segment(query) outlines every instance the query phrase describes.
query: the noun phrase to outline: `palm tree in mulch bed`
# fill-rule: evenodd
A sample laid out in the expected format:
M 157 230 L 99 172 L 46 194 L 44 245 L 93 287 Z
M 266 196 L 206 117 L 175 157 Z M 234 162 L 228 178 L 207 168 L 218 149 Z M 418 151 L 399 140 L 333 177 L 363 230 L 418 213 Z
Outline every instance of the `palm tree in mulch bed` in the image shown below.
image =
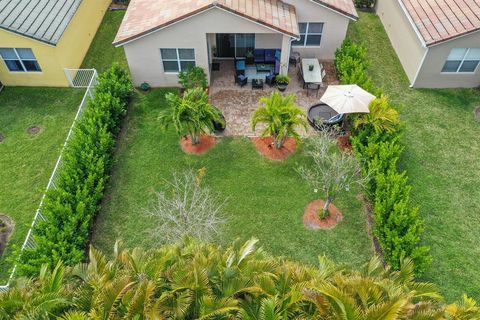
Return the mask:
M 254 139 L 255 144 L 261 153 L 270 158 L 278 159 L 283 158 L 294 151 L 296 147 L 296 141 L 301 137 L 297 130 L 300 127 L 307 128 L 307 124 L 305 111 L 296 105 L 295 100 L 295 95 L 282 96 L 279 92 L 274 92 L 268 97 L 262 97 L 259 102 L 260 106 L 253 114 L 251 121 L 252 129 L 255 130 L 260 123 L 266 125 L 261 134 L 262 139 Z M 262 142 L 267 144 L 270 150 L 262 148 Z
M 182 137 L 181 142 L 182 149 L 188 153 L 202 153 L 207 151 L 215 145 L 215 138 L 209 135 L 215 130 L 214 123 L 223 123 L 222 114 L 217 108 L 209 103 L 208 94 L 201 87 L 186 90 L 183 96 L 181 97 L 174 93 L 170 93 L 166 94 L 166 99 L 169 107 L 161 113 L 159 118 L 162 128 L 166 129 L 173 126 L 177 133 Z

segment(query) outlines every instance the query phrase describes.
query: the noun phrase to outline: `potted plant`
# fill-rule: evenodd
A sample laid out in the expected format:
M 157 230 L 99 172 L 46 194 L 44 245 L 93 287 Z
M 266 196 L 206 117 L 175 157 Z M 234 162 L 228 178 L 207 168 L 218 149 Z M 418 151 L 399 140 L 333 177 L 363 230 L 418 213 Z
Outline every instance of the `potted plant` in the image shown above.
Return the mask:
M 312 64 L 311 63 L 308 67 L 309 71 L 313 71 L 314 69 L 314 65 Z
M 290 77 L 287 75 L 279 75 L 276 77 L 276 81 L 278 89 L 282 92 L 285 91 L 290 81 Z
M 254 64 L 254 58 L 253 51 L 249 50 L 248 52 L 247 50 L 245 57 L 246 55 L 246 64 L 250 65 L 253 64 Z

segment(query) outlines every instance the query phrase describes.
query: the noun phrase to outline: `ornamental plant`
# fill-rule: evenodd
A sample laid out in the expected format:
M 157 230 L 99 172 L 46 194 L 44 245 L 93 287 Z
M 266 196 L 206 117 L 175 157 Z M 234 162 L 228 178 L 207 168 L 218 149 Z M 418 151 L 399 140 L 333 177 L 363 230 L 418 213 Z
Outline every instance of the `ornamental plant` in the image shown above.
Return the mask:
M 252 116 L 251 123 L 254 132 L 259 123 L 266 125 L 265 129 L 261 132 L 261 136 L 265 137 L 270 136 L 273 138 L 275 148 L 280 149 L 282 148 L 287 138 L 293 137 L 299 140 L 300 136 L 297 130 L 298 127 L 307 128 L 306 116 L 304 110 L 297 106 L 295 102 L 295 95 L 284 96 L 278 92 L 274 92 L 268 97 L 262 97 L 259 102 L 260 107 L 256 109 Z
M 186 90 L 197 88 L 201 88 L 205 90 L 208 86 L 208 82 L 207 77 L 202 67 L 195 66 L 181 71 L 178 77 L 179 79 L 179 84 Z
M 18 274 L 29 275 L 38 274 L 42 265 L 47 265 L 52 268 L 60 261 L 71 266 L 83 260 L 93 218 L 98 211 L 111 166 L 116 134 L 119 132 L 122 118 L 125 114 L 128 101 L 132 93 L 133 87 L 127 72 L 118 65 L 114 65 L 105 72 L 99 76 L 94 98 L 89 101 L 63 153 L 62 162 L 55 181 L 55 188 L 50 189 L 46 194 L 41 212 L 43 219 L 38 220 L 33 229 L 33 238 L 36 246 L 27 248 L 20 253 L 17 268 Z
M 188 135 L 191 139 L 191 143 L 195 145 L 199 143 L 201 134 L 210 134 L 215 130 L 214 123 L 224 123 L 221 112 L 215 107 L 209 103 L 208 94 L 200 87 L 186 90 L 184 94 L 181 98 L 176 94 L 171 92 L 166 94 L 166 99 L 168 103 L 168 108 L 161 112 L 159 118 L 161 127 L 165 130 L 172 126 L 180 136 L 184 136 Z
M 399 319 L 460 319 L 471 320 L 480 318 L 480 309 L 472 298 L 465 297 L 458 303 L 445 305 L 436 287 L 429 283 L 414 280 L 412 261 L 407 259 L 402 260 L 399 271 L 393 271 L 376 258 L 356 269 L 338 265 L 323 257 L 319 257 L 317 265 L 313 266 L 270 256 L 258 248 L 256 239 L 236 243 L 226 248 L 189 239 L 149 250 L 138 248 L 127 250 L 118 241 L 110 258 L 95 248 L 90 248 L 88 262 L 67 269 L 61 262 L 51 268 L 43 267 L 39 277 L 13 280 L 9 291 L 0 293 L 0 319 L 75 319 L 79 320 L 96 319 L 272 319 Z

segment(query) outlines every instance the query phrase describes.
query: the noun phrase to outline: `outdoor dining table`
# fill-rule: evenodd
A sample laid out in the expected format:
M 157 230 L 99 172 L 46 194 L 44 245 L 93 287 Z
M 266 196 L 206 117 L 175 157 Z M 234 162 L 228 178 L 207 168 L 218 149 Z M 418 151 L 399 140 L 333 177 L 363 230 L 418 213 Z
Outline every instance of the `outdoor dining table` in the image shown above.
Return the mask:
M 322 76 L 321 74 L 322 68 L 318 60 L 319 59 L 311 59 L 305 58 L 301 60 L 302 62 L 302 69 L 304 82 L 307 84 L 312 83 L 318 83 L 318 84 L 322 83 Z M 308 70 L 310 65 L 314 66 L 312 71 Z

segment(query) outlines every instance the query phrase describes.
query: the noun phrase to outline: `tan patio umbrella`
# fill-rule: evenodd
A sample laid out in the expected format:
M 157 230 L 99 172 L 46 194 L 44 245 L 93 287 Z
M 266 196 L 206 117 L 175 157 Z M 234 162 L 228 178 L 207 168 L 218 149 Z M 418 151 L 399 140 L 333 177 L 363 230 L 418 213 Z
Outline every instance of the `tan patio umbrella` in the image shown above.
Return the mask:
M 356 85 L 330 85 L 320 100 L 340 114 L 353 113 L 369 113 L 369 105 L 376 97 L 360 87 Z

